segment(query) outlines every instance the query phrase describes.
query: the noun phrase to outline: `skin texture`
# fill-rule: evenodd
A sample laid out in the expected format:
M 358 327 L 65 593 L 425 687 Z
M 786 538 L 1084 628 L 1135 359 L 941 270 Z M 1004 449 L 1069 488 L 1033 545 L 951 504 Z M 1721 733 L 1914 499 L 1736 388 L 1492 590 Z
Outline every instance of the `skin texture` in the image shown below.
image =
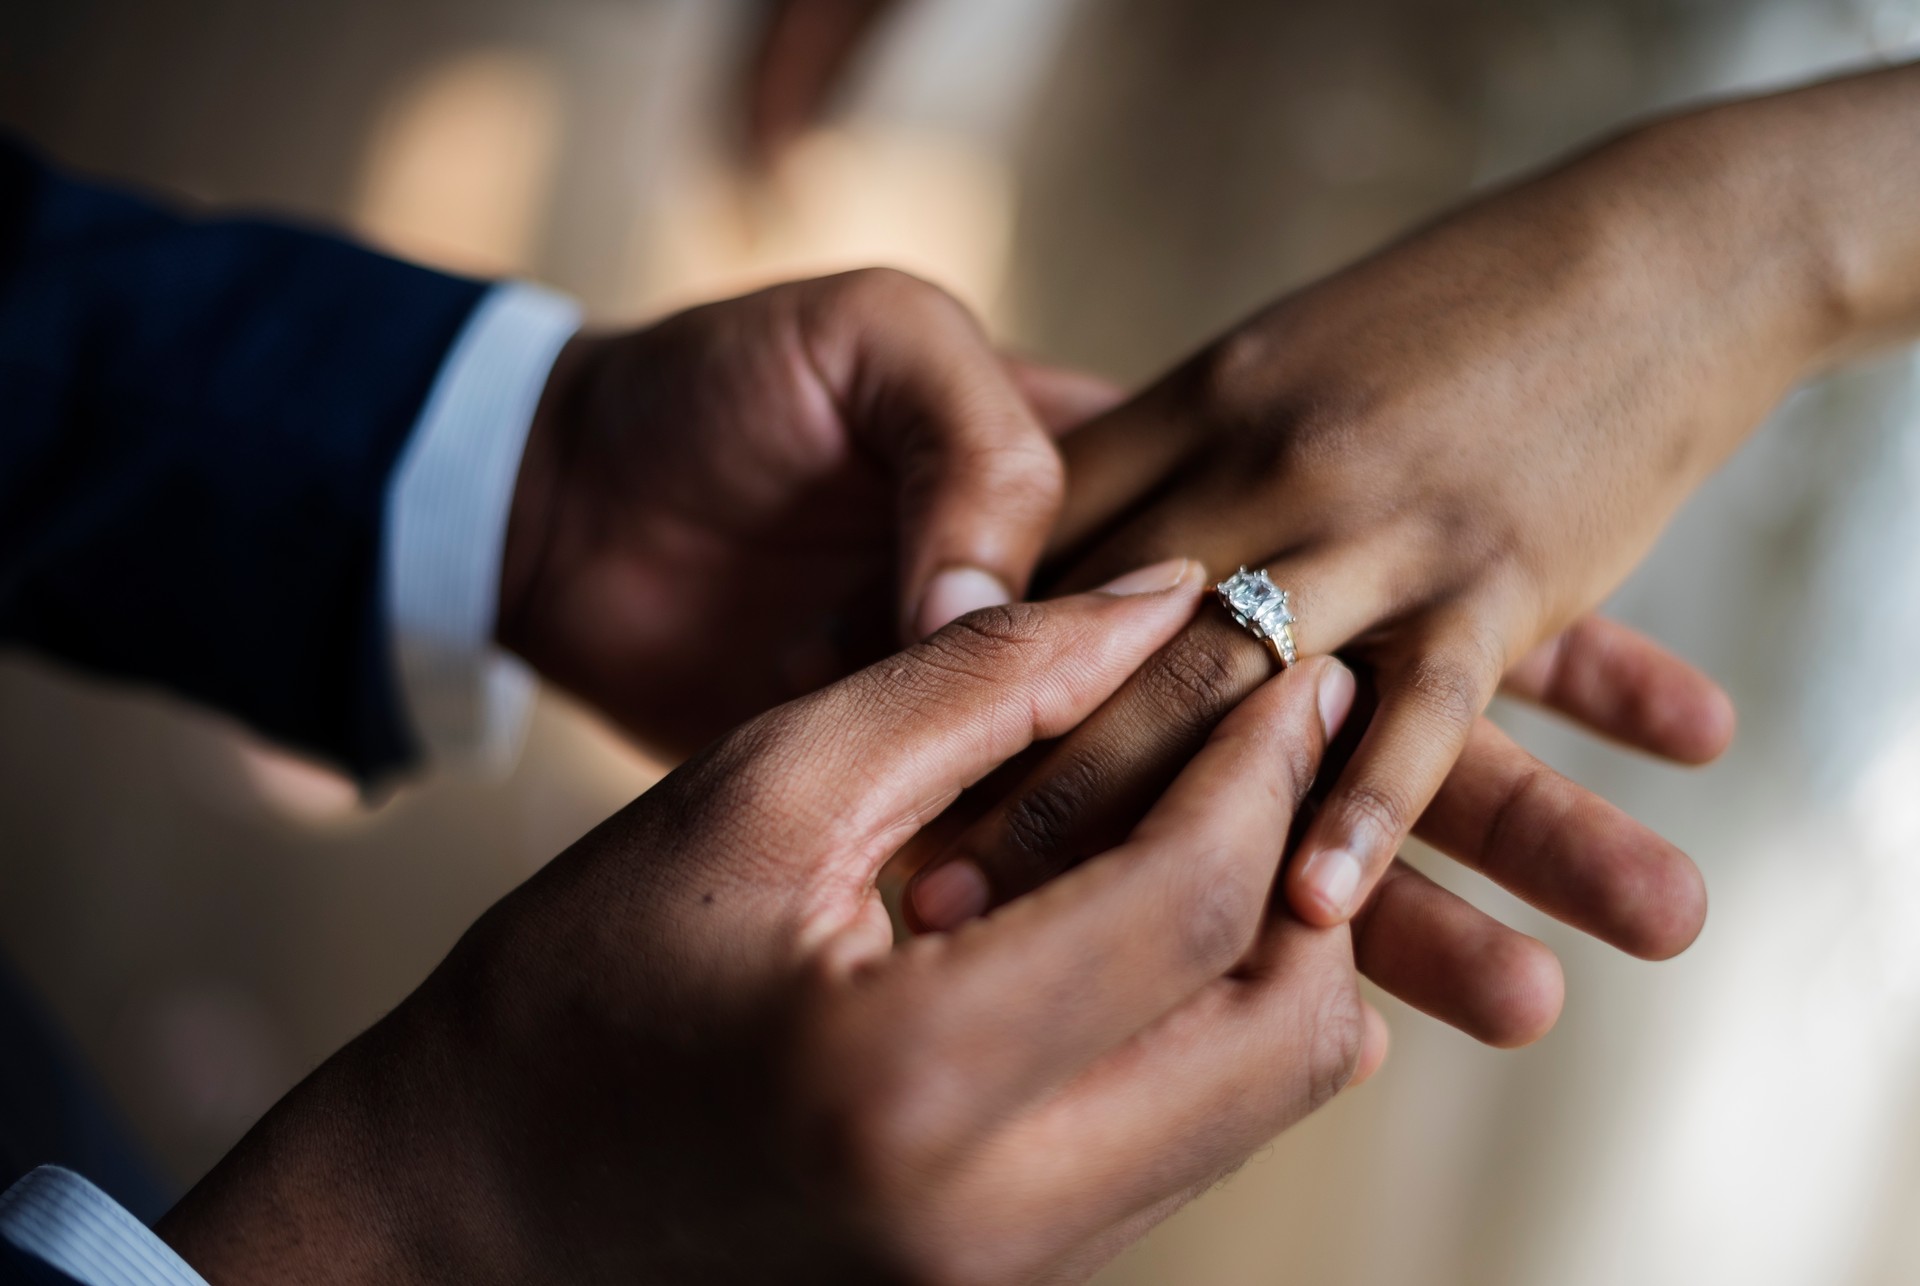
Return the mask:
M 895 949 L 874 877 L 889 855 L 967 786 L 1023 747 L 1071 728 L 1189 619 L 1203 586 L 1199 567 L 1184 561 L 1148 568 L 1104 592 L 975 613 L 897 657 L 745 725 L 675 772 L 491 909 L 418 992 L 289 1096 L 162 1222 L 161 1233 L 212 1282 L 998 1282 L 1080 1278 L 1277 1133 L 1379 1063 L 1384 1031 L 1359 1000 L 1346 928 L 1315 929 L 1271 908 L 1282 837 L 1355 693 L 1351 675 L 1325 658 L 1266 683 L 1220 726 L 1131 836 L 1046 889 L 964 929 Z
M 1365 730 L 1306 828 L 1283 881 L 1289 905 L 1309 924 L 1354 923 L 1361 964 L 1391 991 L 1497 1044 L 1538 1036 L 1557 1009 L 1557 975 L 1543 950 L 1427 884 L 1394 857 L 1410 830 L 1561 918 L 1641 956 L 1665 957 L 1689 944 L 1705 916 L 1704 889 L 1684 855 L 1525 755 L 1479 717 L 1505 681 L 1624 740 L 1683 760 L 1711 758 L 1731 733 L 1731 711 L 1709 686 L 1674 669 L 1653 679 L 1647 643 L 1588 622 L 1566 630 L 1644 555 L 1675 508 L 1800 378 L 1869 341 L 1911 332 L 1920 300 L 1920 241 L 1907 215 L 1920 191 L 1920 71 L 1903 67 L 1646 126 L 1543 176 L 1476 202 L 1386 251 L 1266 308 L 1065 443 L 1072 489 L 1056 539 L 1053 584 L 1087 584 L 1111 568 L 1178 548 L 1222 575 L 1240 563 L 1264 567 L 1295 596 L 1300 651 L 1348 657 L 1372 694 Z M 1033 887 L 1129 820 L 1210 726 L 1269 670 L 1256 645 L 1215 611 L 1202 617 L 922 872 L 911 896 L 922 925 L 942 928 L 976 908 L 957 898 L 922 897 L 944 862 L 971 862 L 988 905 Z
M 1389 865 L 1349 926 L 1276 911 L 1286 835 L 1305 826 L 1308 847 L 1359 816 L 1382 838 L 1419 812 L 1428 837 L 1573 922 L 1645 955 L 1677 949 L 1699 921 L 1690 867 L 1615 811 L 1541 768 L 1474 716 L 1497 679 L 1610 735 L 1687 759 L 1716 750 L 1729 718 L 1712 687 L 1636 636 L 1573 616 L 1621 572 L 1675 502 L 1799 369 L 1910 325 L 1920 288 L 1914 74 L 1907 70 L 1730 108 L 1649 132 L 1490 201 L 1272 310 L 1068 442 L 1072 483 L 1056 574 L 1074 585 L 1156 541 L 1194 540 L 1215 573 L 1237 561 L 1270 561 L 1301 594 L 1305 651 L 1342 650 L 1363 676 L 1319 656 L 1274 679 L 1252 642 L 1200 608 L 1200 570 L 1182 561 L 1101 594 L 976 612 L 898 656 L 748 722 L 580 842 L 484 917 L 417 993 L 293 1092 L 164 1220 L 160 1231 L 213 1282 L 1076 1280 L 1381 1058 L 1385 1032 L 1355 992 L 1355 962 L 1400 994 L 1497 1043 L 1535 1032 L 1559 1004 L 1552 957 L 1401 867 Z M 945 302 L 894 276 L 795 286 L 569 350 L 536 426 L 509 530 L 502 633 L 547 673 L 662 741 L 700 735 L 701 713 L 732 683 L 773 645 L 654 639 L 643 607 L 683 611 L 666 588 L 765 556 L 851 560 L 878 571 L 843 585 L 848 612 L 920 632 L 930 578 L 955 566 L 994 567 L 1017 590 L 1054 515 L 1040 502 L 976 525 L 940 499 L 995 477 L 1003 449 L 1040 459 L 1042 398 Z M 985 915 L 893 950 L 877 873 L 937 817 L 997 877 L 1070 856 L 1073 867 Z M 717 629 L 719 609 L 696 600 L 675 628 Z M 1385 768 L 1404 773 L 1396 795 L 1351 790 Z M 635 496 L 672 501 L 659 524 L 638 516 Z M 1048 396 L 1086 405 L 1088 387 L 1063 378 Z M 963 810 L 948 805 L 1001 764 Z
M 1055 436 L 1122 403 L 1104 382 L 997 354 L 965 310 L 937 289 L 899 273 L 865 272 L 788 285 L 689 311 L 634 333 L 576 339 L 558 363 L 529 441 L 508 530 L 499 631 L 503 642 L 644 742 L 678 756 L 771 706 L 847 674 L 981 601 L 950 603 L 923 620 L 931 579 L 964 563 L 1019 591 L 1041 557 L 1064 494 Z M 1541 888 L 1563 915 L 1624 923 L 1620 940 L 1648 954 L 1670 954 L 1692 936 L 1684 915 L 1701 897 L 1685 863 L 1617 809 L 1534 766 L 1487 728 L 1485 750 L 1464 760 L 1450 796 L 1452 825 L 1494 868 L 1545 846 L 1563 868 L 1601 865 L 1612 851 L 1656 851 L 1679 875 L 1656 869 L 1641 901 L 1674 898 L 1681 926 L 1658 937 L 1602 878 Z M 1124 742 L 1107 760 L 1071 772 L 1105 792 L 1073 835 L 1011 823 L 1033 867 L 1000 889 L 1026 888 L 1119 839 L 1201 743 L 1220 712 L 1271 673 L 1266 658 L 1208 610 L 1195 629 L 1227 650 L 1220 666 L 1146 677 L 1161 686 L 1154 700 L 1103 712 L 1091 734 Z M 1558 966 L 1538 943 L 1475 917 L 1439 891 L 1395 903 L 1374 943 L 1397 936 L 1395 951 L 1365 957 L 1370 974 L 1387 989 L 1495 1044 L 1516 1044 L 1546 1029 L 1561 1004 Z M 1631 633 L 1595 620 L 1518 676 L 1513 687 L 1607 733 L 1684 761 L 1717 753 L 1731 725 L 1726 701 L 1708 679 Z M 1111 416 L 1064 439 L 1096 483 L 1123 457 L 1145 467 L 1139 443 L 1113 440 L 1091 455 L 1076 440 L 1111 423 Z
M 883 655 L 903 633 L 929 633 L 961 613 L 1023 593 L 1057 513 L 1063 485 L 1059 456 L 1024 389 L 1037 386 L 1042 407 L 1072 399 L 1072 379 L 999 357 L 965 308 L 939 289 L 899 272 L 870 270 L 787 285 L 688 311 L 634 333 L 576 338 L 562 354 L 536 416 L 510 515 L 497 632 L 502 642 L 656 749 L 682 754 L 748 717 Z M 939 603 L 934 588 L 952 574 L 984 591 Z

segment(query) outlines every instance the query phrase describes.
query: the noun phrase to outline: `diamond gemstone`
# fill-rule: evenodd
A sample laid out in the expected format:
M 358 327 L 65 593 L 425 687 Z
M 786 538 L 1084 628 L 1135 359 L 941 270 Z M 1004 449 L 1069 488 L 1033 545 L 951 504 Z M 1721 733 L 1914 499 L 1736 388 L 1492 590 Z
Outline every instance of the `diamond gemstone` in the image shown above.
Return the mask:
M 1216 587 L 1233 611 L 1260 627 L 1264 635 L 1277 635 L 1282 627 L 1296 621 L 1290 610 L 1287 592 L 1274 585 L 1266 571 L 1250 572 L 1243 568 Z

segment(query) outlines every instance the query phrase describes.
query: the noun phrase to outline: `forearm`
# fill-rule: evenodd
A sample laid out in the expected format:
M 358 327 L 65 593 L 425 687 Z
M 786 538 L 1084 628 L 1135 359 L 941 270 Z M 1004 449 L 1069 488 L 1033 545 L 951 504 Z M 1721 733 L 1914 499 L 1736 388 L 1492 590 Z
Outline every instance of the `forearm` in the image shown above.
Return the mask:
M 438 975 L 392 1014 L 340 1051 L 279 1102 L 156 1226 L 159 1236 L 215 1286 L 287 1281 L 312 1286 L 407 1286 L 443 1281 L 476 1283 L 532 1280 L 531 1266 L 520 1255 L 483 1142 L 487 1136 L 486 1105 L 472 1089 L 500 1059 L 500 1051 L 474 1048 L 432 997 L 444 996 L 449 985 Z
M 1806 220 L 1804 253 L 1816 256 L 1835 330 L 1833 342 L 1817 359 L 1824 363 L 1920 332 L 1920 63 L 1910 63 L 1725 108 L 1726 128 L 1745 132 L 1753 172 L 1752 197 L 1761 202 L 1770 190 L 1791 192 L 1791 208 Z
M 1854 355 L 1920 331 L 1920 78 L 1918 63 L 1832 79 L 1794 90 L 1714 105 L 1651 125 L 1622 140 L 1623 163 L 1639 168 L 1631 196 L 1640 217 L 1665 226 L 1657 235 L 1672 252 L 1662 269 L 1696 278 L 1701 319 L 1718 314 L 1714 328 L 1737 328 L 1795 366 L 1794 376 L 1801 379 Z
M 1630 403 L 1648 388 L 1664 388 L 1660 453 L 1690 489 L 1721 463 L 1794 385 L 1848 357 L 1920 331 L 1920 71 L 1915 65 L 1861 74 L 1775 94 L 1714 104 L 1639 126 L 1513 189 L 1467 207 L 1415 242 L 1414 268 L 1431 272 L 1436 247 L 1466 291 L 1500 295 L 1499 281 L 1529 282 L 1529 295 L 1572 305 L 1518 328 L 1532 343 L 1576 354 Z M 1479 308 L 1470 322 L 1497 331 L 1513 318 Z

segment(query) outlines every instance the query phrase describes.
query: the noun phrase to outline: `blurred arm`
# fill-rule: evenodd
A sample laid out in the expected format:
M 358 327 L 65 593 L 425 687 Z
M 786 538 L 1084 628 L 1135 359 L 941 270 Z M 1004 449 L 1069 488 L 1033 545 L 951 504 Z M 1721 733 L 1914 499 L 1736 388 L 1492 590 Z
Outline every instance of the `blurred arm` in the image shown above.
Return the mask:
M 847 72 L 880 23 L 896 9 L 907 7 L 901 0 L 768 0 L 762 5 L 744 89 L 746 140 L 750 155 L 762 165 L 771 164 L 792 141 L 815 123 L 843 83 Z

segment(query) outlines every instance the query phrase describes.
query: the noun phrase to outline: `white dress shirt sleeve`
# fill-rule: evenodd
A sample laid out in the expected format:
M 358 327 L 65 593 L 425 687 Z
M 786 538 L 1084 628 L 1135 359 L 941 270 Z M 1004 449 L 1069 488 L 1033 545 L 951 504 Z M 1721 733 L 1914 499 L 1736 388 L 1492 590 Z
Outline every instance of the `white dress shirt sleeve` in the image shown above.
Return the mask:
M 207 1286 L 207 1282 L 154 1233 L 108 1195 L 80 1175 L 56 1166 L 42 1166 L 22 1177 L 0 1197 L 0 1238 L 21 1252 L 87 1286 Z
M 516 760 L 536 686 L 529 668 L 493 644 L 508 516 L 523 450 L 541 394 L 558 353 L 580 324 L 580 309 L 571 299 L 525 283 L 502 283 L 482 298 L 449 351 L 394 472 L 387 499 L 383 576 L 401 696 L 415 739 L 428 763 L 482 775 L 502 775 Z

